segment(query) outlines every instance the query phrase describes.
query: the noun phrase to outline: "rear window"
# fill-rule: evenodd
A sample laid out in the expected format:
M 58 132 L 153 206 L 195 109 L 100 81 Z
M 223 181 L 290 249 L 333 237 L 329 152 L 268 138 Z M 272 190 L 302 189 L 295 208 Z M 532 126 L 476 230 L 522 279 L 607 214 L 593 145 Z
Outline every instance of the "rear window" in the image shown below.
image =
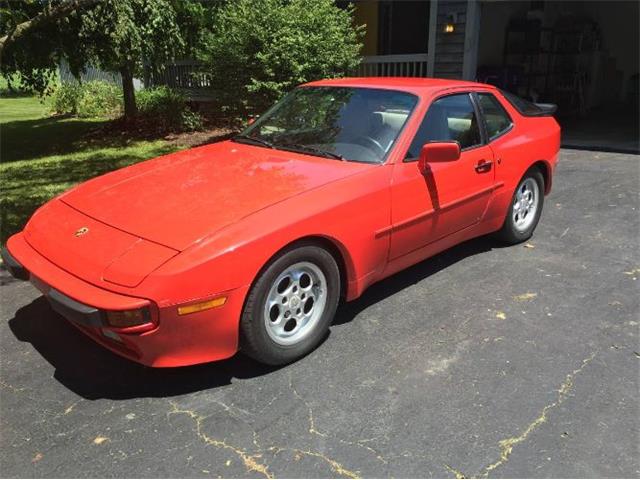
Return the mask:
M 500 90 L 503 95 L 520 114 L 527 116 L 539 116 L 544 114 L 544 110 L 535 104 L 516 95 L 506 91 Z

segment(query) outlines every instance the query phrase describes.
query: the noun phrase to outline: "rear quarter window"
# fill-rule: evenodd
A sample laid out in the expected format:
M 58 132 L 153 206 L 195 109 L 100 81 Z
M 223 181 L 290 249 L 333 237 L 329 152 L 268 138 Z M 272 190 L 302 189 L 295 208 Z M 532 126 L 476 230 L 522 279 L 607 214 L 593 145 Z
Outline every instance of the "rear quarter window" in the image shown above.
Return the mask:
M 484 118 L 489 139 L 492 140 L 507 132 L 513 125 L 512 120 L 500 102 L 494 95 L 487 93 L 478 93 L 479 104 Z

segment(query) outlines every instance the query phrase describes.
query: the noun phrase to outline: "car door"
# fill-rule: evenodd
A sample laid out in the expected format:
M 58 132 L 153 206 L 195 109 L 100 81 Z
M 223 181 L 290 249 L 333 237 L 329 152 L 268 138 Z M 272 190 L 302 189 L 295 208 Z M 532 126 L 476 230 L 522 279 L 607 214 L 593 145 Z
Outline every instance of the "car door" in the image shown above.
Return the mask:
M 390 252 L 391 260 L 478 223 L 485 211 L 493 189 L 494 178 L 493 155 L 491 148 L 486 144 L 484 132 L 475 99 L 470 93 L 456 93 L 440 97 L 430 105 L 405 157 L 404 162 L 397 163 L 394 168 L 392 187 L 392 234 Z M 418 168 L 417 161 L 423 144 L 436 141 L 458 141 L 461 148 L 461 157 L 455 161 L 429 164 L 429 172 L 423 175 Z

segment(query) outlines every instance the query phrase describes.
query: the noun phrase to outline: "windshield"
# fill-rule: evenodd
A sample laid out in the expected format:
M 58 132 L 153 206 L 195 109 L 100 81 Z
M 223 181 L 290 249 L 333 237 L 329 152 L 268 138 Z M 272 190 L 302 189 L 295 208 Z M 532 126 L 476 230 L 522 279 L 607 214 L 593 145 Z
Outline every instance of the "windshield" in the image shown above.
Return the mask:
M 409 93 L 379 89 L 342 87 L 299 87 L 287 95 L 237 137 L 234 141 L 293 151 L 337 159 L 380 164 L 384 160 L 417 102 L 417 97 Z

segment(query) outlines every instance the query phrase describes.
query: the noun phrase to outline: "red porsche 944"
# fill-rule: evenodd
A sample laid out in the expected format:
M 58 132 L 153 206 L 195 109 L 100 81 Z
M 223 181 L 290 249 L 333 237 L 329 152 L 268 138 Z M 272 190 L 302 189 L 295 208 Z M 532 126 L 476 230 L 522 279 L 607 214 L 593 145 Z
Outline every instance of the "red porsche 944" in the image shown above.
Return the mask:
M 11 237 L 1 255 L 13 276 L 31 281 L 48 299 L 53 309 L 90 337 L 116 353 L 146 365 L 162 367 L 182 366 L 228 358 L 239 350 L 267 364 L 289 363 L 311 351 L 325 337 L 340 300 L 354 300 L 370 285 L 467 239 L 495 232 L 507 243 L 525 242 L 536 228 L 558 159 L 561 132 L 550 105 L 533 104 L 488 85 L 450 80 L 402 78 L 349 78 L 313 82 L 297 87 L 234 139 L 153 159 L 92 179 L 55 198 L 36 211 L 22 232 Z

